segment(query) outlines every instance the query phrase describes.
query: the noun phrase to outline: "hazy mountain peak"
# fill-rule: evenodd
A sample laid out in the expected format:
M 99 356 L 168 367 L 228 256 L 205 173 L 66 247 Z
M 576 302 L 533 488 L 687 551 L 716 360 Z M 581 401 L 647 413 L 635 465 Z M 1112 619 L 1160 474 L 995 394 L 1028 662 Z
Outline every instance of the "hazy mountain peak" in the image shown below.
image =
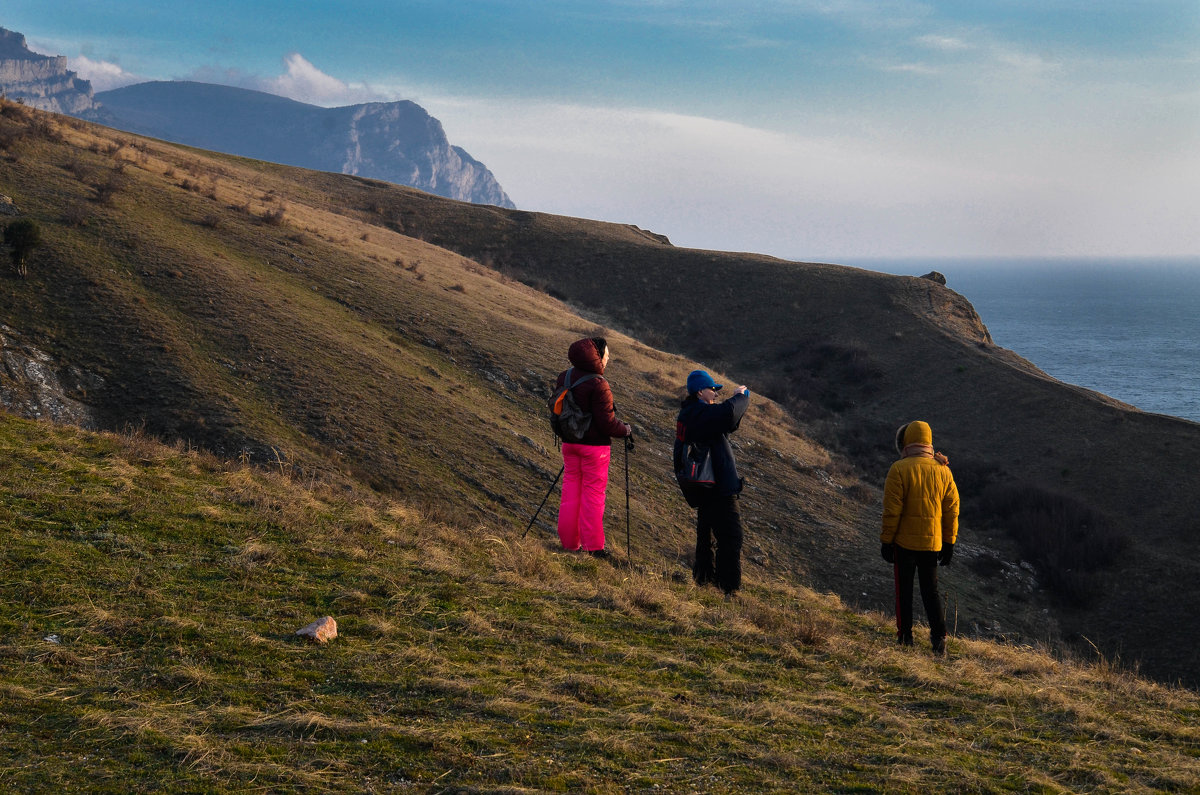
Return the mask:
M 449 198 L 510 208 L 514 205 L 487 167 L 449 142 L 440 122 L 413 101 L 378 102 L 331 108 L 325 108 L 249 89 L 186 81 L 140 83 L 96 95 L 121 129 L 212 150 L 318 170 L 357 175 L 409 186 Z

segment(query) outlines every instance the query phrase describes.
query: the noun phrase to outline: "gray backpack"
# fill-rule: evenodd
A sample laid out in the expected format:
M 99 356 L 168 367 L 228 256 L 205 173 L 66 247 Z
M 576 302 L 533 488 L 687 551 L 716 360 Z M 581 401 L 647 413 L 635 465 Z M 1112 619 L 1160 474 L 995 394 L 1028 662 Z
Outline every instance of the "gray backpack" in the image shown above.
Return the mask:
M 592 417 L 590 412 L 584 412 L 577 403 L 571 389 L 593 378 L 603 378 L 597 374 L 587 374 L 573 382 L 574 368 L 570 368 L 567 372 L 562 386 L 555 390 L 548 403 L 550 411 L 550 422 L 553 432 L 562 442 L 580 443 L 590 426 Z

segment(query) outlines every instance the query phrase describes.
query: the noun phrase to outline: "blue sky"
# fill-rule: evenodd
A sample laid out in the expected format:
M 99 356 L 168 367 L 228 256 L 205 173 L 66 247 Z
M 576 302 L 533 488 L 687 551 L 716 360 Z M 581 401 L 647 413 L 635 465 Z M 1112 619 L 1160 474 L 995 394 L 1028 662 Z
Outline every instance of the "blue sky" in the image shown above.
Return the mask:
M 99 90 L 148 79 L 198 79 L 260 89 L 323 105 L 412 98 L 441 120 L 450 139 L 489 166 L 520 208 L 636 224 L 668 236 L 678 245 L 763 252 L 789 258 L 845 262 L 871 257 L 1200 255 L 1200 7 L 1196 0 L 931 2 L 843 0 L 395 0 L 349 1 L 3 0 L 0 25 L 24 33 L 37 52 L 62 55 Z

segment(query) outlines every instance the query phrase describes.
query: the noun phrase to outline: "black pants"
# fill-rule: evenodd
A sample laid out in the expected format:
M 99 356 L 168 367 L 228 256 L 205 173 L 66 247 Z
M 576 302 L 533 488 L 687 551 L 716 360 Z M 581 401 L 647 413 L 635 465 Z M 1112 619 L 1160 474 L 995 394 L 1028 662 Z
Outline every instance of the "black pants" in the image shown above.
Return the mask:
M 737 496 L 705 495 L 697 511 L 697 535 L 695 563 L 693 569 L 694 580 L 700 586 L 712 581 L 728 595 L 741 587 L 741 550 L 743 542 L 743 532 L 737 507 Z M 713 545 L 714 538 L 716 543 L 715 556 Z
M 947 634 L 943 608 L 938 590 L 937 571 L 937 553 L 930 551 L 911 551 L 896 545 L 894 561 L 898 639 L 901 644 L 912 645 L 913 610 L 912 609 L 914 572 L 918 575 L 922 599 L 930 628 L 931 642 L 935 643 Z

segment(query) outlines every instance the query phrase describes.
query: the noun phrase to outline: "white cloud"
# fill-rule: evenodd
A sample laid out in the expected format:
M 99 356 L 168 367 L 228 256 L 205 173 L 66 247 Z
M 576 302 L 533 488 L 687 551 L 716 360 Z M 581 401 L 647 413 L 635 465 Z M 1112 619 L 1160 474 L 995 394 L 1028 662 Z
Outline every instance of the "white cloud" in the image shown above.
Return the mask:
M 992 55 L 996 62 L 1001 65 L 1031 76 L 1038 76 L 1059 71 L 1063 68 L 1061 63 L 1048 60 L 1037 54 L 1023 51 L 1009 47 L 997 46 L 992 50 Z
M 903 63 L 899 64 L 886 65 L 882 67 L 884 71 L 892 72 L 907 73 L 929 76 L 942 74 L 942 70 L 930 66 L 922 63 Z
M 317 105 L 352 104 L 356 102 L 372 101 L 379 98 L 378 94 L 363 84 L 348 84 L 323 72 L 296 51 L 287 55 L 285 59 L 286 72 L 278 77 L 265 81 L 263 90 L 283 96 Z
M 959 52 L 972 49 L 972 45 L 961 39 L 956 37 L 936 35 L 931 34 L 918 37 L 915 42 L 927 48 L 946 52 Z
M 228 85 L 265 92 L 307 103 L 326 107 L 392 100 L 400 96 L 395 89 L 375 87 L 364 83 L 349 83 L 323 72 L 298 52 L 291 52 L 284 59 L 285 72 L 276 76 L 265 76 L 245 73 L 239 70 L 213 67 L 203 67 L 192 71 L 186 79 Z
M 850 257 L 954 254 L 1111 254 L 1183 253 L 1200 249 L 1200 233 L 1186 221 L 1197 205 L 1190 188 L 1197 176 L 1194 162 L 1176 175 L 1146 175 L 1119 160 L 1096 160 L 1064 150 L 1044 149 L 1036 159 L 1017 149 L 982 159 L 948 153 L 936 143 L 903 155 L 875 141 L 803 137 L 717 120 L 636 109 L 458 99 L 432 102 L 425 107 L 442 120 L 450 137 L 490 167 L 517 204 L 525 209 L 638 225 L 669 236 L 677 245 L 757 251 L 792 258 L 844 260 Z
M 144 81 L 141 77 L 125 71 L 120 65 L 105 61 L 93 60 L 83 55 L 67 59 L 69 68 L 78 73 L 80 77 L 90 81 L 94 90 L 98 92 L 122 87 Z

